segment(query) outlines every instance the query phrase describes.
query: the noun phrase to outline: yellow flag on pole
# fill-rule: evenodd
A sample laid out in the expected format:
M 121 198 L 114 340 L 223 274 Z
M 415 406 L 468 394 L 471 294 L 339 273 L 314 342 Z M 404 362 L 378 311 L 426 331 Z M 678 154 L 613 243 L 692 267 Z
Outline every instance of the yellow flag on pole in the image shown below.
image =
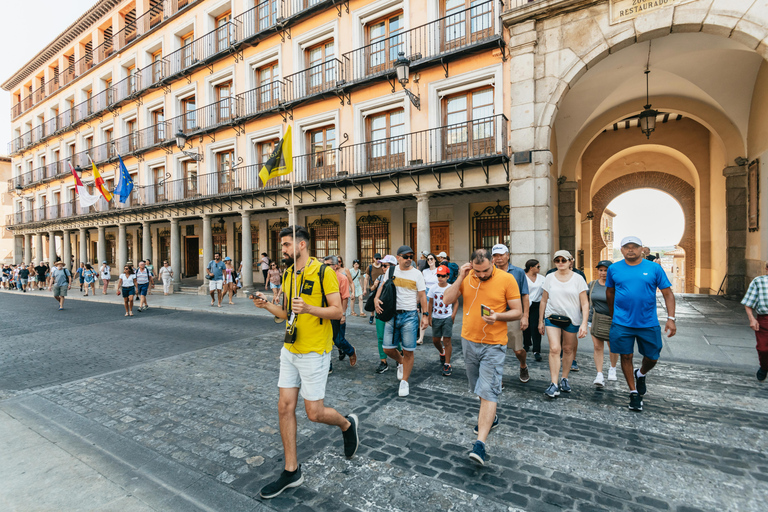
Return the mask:
M 264 186 L 271 179 L 275 177 L 289 174 L 293 171 L 292 152 L 292 143 L 291 126 L 289 125 L 283 138 L 278 143 L 267 161 L 259 172 L 259 176 Z

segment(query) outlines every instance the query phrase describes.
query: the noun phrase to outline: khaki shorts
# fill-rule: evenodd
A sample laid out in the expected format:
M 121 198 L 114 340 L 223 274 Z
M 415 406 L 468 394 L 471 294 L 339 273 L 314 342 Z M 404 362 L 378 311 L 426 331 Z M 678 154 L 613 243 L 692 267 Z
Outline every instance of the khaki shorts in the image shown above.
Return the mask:
M 515 351 L 519 351 L 524 349 L 524 341 L 523 332 L 520 328 L 520 320 L 515 320 L 517 321 L 507 322 L 508 334 L 508 343 L 509 347 Z
M 58 286 L 54 285 L 52 288 L 54 297 L 66 297 L 68 292 L 68 285 Z

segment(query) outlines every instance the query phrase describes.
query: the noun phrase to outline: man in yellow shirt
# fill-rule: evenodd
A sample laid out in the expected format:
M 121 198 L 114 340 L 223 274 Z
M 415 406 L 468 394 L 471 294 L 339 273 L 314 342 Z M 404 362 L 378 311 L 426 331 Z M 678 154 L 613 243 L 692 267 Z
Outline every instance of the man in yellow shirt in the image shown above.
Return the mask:
M 287 489 L 301 485 L 303 478 L 297 459 L 296 435 L 297 425 L 295 412 L 300 391 L 303 398 L 308 419 L 314 422 L 337 426 L 342 430 L 346 458 L 354 456 L 359 445 L 357 416 L 353 414 L 344 417 L 333 408 L 325 407 L 324 399 L 333 342 L 332 320 L 341 319 L 342 312 L 338 280 L 332 268 L 323 267 L 317 259 L 308 257 L 310 234 L 304 227 L 297 226 L 284 228 L 280 233 L 282 255 L 289 267 L 283 275 L 282 288 L 285 294 L 285 305 L 274 304 L 259 291 L 250 296 L 257 308 L 266 309 L 278 318 L 287 319 L 286 341 L 280 353 L 279 396 L 278 406 L 280 429 L 285 455 L 285 469 L 277 480 L 265 486 L 260 493 L 261 498 L 274 498 Z M 293 326 L 293 339 L 288 333 L 288 326 Z
M 511 274 L 494 267 L 487 249 L 478 249 L 470 256 L 470 261 L 461 267 L 457 279 L 444 294 L 443 301 L 449 303 L 456 301 L 459 295 L 463 295 L 462 348 L 470 391 L 478 395 L 480 399 L 478 422 L 474 432 L 478 436 L 469 455 L 470 460 L 484 466 L 486 459 L 485 442 L 490 430 L 499 425 L 496 413 L 498 398 L 501 393 L 503 368 L 508 341 L 507 322 L 519 320 L 522 315 L 522 305 L 520 293 L 516 280 Z

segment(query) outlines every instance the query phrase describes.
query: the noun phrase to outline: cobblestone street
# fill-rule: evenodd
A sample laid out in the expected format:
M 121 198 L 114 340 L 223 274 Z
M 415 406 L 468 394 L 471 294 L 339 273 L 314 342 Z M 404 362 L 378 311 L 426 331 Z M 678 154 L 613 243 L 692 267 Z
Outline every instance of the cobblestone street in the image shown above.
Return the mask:
M 125 322 L 116 305 L 69 302 L 71 310 L 41 315 L 34 309 L 52 307 L 51 298 L 0 295 L 3 317 L 0 321 L 0 410 L 69 452 L 119 486 L 149 510 L 441 511 L 446 510 L 703 510 L 764 511 L 768 491 L 768 387 L 757 384 L 752 367 L 722 358 L 700 366 L 713 346 L 706 334 L 669 343 L 671 352 L 650 375 L 642 414 L 628 411 L 626 385 L 621 379 L 596 390 L 590 345 L 580 345 L 580 372 L 572 375 L 573 392 L 551 401 L 542 394 L 548 380 L 547 362 L 530 361 L 531 381 L 524 385 L 517 378 L 516 359 L 507 359 L 498 426 L 487 439 L 491 463 L 479 469 L 468 460 L 479 401 L 468 391 L 460 345 L 456 343 L 453 377 L 440 377 L 438 356 L 429 341 L 417 350 L 410 397 L 398 398 L 395 369 L 377 376 L 373 370 L 378 361 L 373 327 L 356 318 L 346 335 L 360 353 L 357 368 L 336 360 L 328 384 L 326 403 L 344 414 L 355 412 L 360 418 L 361 447 L 353 460 L 344 459 L 340 431 L 309 422 L 299 403 L 299 457 L 305 477 L 304 485 L 267 502 L 256 497 L 260 488 L 282 469 L 282 448 L 277 425 L 277 367 L 282 328 L 267 317 L 153 309 Z M 737 307 L 711 301 L 708 324 L 696 316 L 703 303 L 680 303 L 681 333 L 726 325 L 722 338 L 746 354 L 749 340 Z M 0 490 L 0 501 L 13 510 L 31 510 L 14 493 Z M 675 350 L 694 343 L 707 345 L 687 362 L 675 357 Z

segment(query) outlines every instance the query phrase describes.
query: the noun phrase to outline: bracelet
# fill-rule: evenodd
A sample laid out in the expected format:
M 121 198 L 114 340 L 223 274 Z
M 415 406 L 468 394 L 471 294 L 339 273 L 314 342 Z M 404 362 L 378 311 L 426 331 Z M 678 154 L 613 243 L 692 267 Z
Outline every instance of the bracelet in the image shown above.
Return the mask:
M 667 320 L 673 320 L 671 321 L 676 322 L 676 318 L 673 316 L 668 316 Z

